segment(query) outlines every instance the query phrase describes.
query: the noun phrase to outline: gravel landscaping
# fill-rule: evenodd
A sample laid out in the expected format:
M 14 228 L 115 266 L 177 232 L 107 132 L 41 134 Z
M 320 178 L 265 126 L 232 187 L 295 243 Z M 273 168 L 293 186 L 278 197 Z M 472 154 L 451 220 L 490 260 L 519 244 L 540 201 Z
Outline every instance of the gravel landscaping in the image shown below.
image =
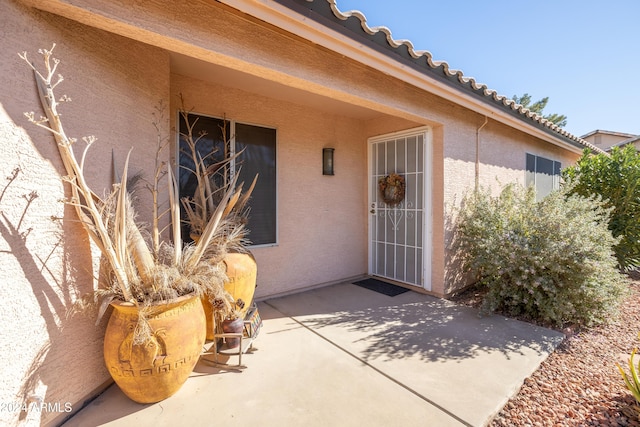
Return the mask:
M 620 317 L 609 324 L 589 329 L 577 330 L 570 328 L 563 330 L 567 338 L 530 377 L 526 379 L 518 394 L 511 398 L 490 425 L 499 427 L 530 426 L 640 426 L 640 419 L 635 400 L 626 388 L 615 363 L 627 366 L 629 355 L 634 347 L 640 347 L 640 276 L 635 276 L 630 286 L 631 291 L 622 308 Z M 460 303 L 478 307 L 482 293 L 470 290 L 452 299 Z

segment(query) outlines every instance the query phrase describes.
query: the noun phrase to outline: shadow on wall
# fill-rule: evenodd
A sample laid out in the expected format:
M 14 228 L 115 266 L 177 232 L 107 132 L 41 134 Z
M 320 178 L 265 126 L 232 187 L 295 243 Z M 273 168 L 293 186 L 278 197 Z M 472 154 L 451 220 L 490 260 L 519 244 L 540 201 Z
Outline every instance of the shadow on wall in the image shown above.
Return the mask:
M 28 406 L 46 404 L 62 405 L 50 411 L 0 414 L 0 419 L 12 425 L 26 419 L 27 425 L 56 424 L 69 415 L 66 404 L 71 403 L 75 412 L 82 405 L 81 401 L 99 391 L 110 379 L 102 357 L 102 344 L 108 313 L 98 326 L 90 315 L 69 319 L 66 313 L 78 298 L 93 290 L 95 261 L 87 234 L 79 223 L 75 210 L 59 200 L 72 194 L 67 183 L 62 191 L 59 179 L 65 172 L 54 139 L 50 133 L 29 123 L 23 112 L 33 111 L 37 119 L 43 114 L 32 72 L 19 55 L 23 50 L 32 54 L 39 47 L 50 48 L 55 41 L 69 62 L 75 64 L 77 71 L 66 76 L 65 89 L 70 98 L 89 99 L 94 104 L 78 103 L 65 104 L 66 130 L 71 135 L 82 135 L 87 127 L 98 129 L 100 138 L 106 140 L 136 140 L 140 154 L 133 166 L 148 163 L 140 136 L 149 134 L 155 147 L 155 134 L 152 129 L 132 137 L 127 132 L 140 123 L 148 123 L 147 109 L 137 107 L 169 88 L 160 86 L 166 57 L 144 45 L 30 7 L 20 0 L 0 1 L 0 72 L 11 80 L 0 93 L 0 216 L 0 271 L 8 284 L 2 283 L 0 317 L 13 332 L 2 335 L 4 372 L 0 400 Z M 87 159 L 86 168 L 96 170 L 89 178 L 96 188 L 109 188 L 107 174 L 109 148 L 93 150 L 93 159 Z M 113 96 L 108 103 L 111 114 L 101 114 L 105 95 Z M 116 148 L 128 150 L 128 142 Z M 125 118 L 115 112 L 130 112 Z M 62 217 L 53 222 L 50 215 Z M 110 120 L 120 120 L 115 127 Z M 141 69 L 152 70 L 142 74 Z
M 39 313 L 45 324 L 48 340 L 42 343 L 29 366 L 15 401 L 30 410 L 20 412 L 19 421 L 33 421 L 34 416 L 52 418 L 71 411 L 73 402 L 64 402 L 59 393 L 52 397 L 48 391 L 57 389 L 54 385 L 59 384 L 61 375 L 74 376 L 73 369 L 69 369 L 69 353 L 74 354 L 74 344 L 84 340 L 73 339 L 73 335 L 82 334 L 96 335 L 95 330 L 89 319 L 75 323 L 81 323 L 85 327 L 69 329 L 64 327 L 68 324 L 67 313 L 77 296 L 92 289 L 93 281 L 86 265 L 91 266 L 88 240 L 84 239 L 84 244 L 69 245 L 63 237 L 67 233 L 77 233 L 80 224 L 73 224 L 68 220 L 73 214 L 69 207 L 65 207 L 65 219 L 52 219 L 59 229 L 56 233 L 56 242 L 44 258 L 38 255 L 28 244 L 30 239 L 34 239 L 40 234 L 51 230 L 39 230 L 32 227 L 25 228 L 25 220 L 30 214 L 34 215 L 33 204 L 39 196 L 35 190 L 23 195 L 23 206 L 19 216 L 6 213 L 2 206 L 7 204 L 6 198 L 8 188 L 21 178 L 22 170 L 17 166 L 7 178 L 7 183 L 0 192 L 0 235 L 11 250 L 4 252 L 14 257 L 21 269 L 40 308 Z M 58 257 L 63 269 L 57 272 L 50 270 L 48 263 Z M 55 402 L 57 406 L 49 411 L 37 410 L 44 405 L 50 405 Z M 31 319 L 38 319 L 35 312 Z M 14 208 L 12 212 L 19 212 Z
M 445 239 L 445 285 L 444 294 L 448 297 L 467 288 L 475 282 L 475 278 L 469 273 L 464 271 L 463 266 L 463 254 L 460 249 L 460 245 L 456 231 L 457 225 L 457 211 L 461 208 L 464 203 L 464 198 L 461 203 L 460 207 L 456 208 L 457 204 L 454 199 L 452 205 L 445 208 L 445 223 L 444 227 Z

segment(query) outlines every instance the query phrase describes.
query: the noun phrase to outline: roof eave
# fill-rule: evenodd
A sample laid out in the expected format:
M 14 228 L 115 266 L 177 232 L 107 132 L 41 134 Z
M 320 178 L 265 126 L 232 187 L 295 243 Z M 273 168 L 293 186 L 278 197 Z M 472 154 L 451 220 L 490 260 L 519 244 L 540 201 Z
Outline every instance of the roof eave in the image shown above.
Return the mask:
M 446 73 L 444 78 L 434 78 L 409 60 L 403 61 L 402 56 L 390 56 L 383 47 L 372 43 L 364 38 L 360 41 L 354 31 L 307 6 L 314 1 L 302 3 L 291 0 L 265 0 L 261 1 L 243 0 L 219 0 L 227 5 L 321 46 L 385 73 L 430 93 L 441 97 L 473 111 L 550 143 L 578 153 L 587 147 L 599 153 L 601 149 L 558 128 L 550 122 L 541 123 L 530 118 L 520 110 L 515 110 L 509 105 L 512 101 L 506 100 L 484 86 L 477 86 L 473 80 L 463 79 L 461 73 Z M 326 7 L 335 8 L 335 2 L 326 2 Z

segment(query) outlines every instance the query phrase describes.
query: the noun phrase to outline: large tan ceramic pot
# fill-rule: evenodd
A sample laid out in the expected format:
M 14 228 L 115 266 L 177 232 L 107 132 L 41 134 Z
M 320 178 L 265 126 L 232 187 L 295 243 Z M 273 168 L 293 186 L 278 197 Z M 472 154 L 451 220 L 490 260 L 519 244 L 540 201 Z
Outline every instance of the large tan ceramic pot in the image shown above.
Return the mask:
M 251 254 L 239 253 L 230 253 L 225 256 L 223 261 L 226 266 L 226 274 L 229 280 L 224 283 L 225 290 L 230 293 L 235 300 L 242 299 L 246 305 L 240 312 L 243 319 L 252 302 L 256 287 L 257 271 L 257 265 L 255 260 Z M 203 304 L 206 316 L 207 324 L 206 328 L 207 334 L 206 336 L 207 340 L 213 340 L 213 309 L 211 303 L 205 298 L 203 298 Z
M 200 356 L 205 339 L 206 318 L 199 297 L 187 295 L 167 303 L 160 303 L 152 306 L 146 316 L 152 331 L 151 339 L 144 345 L 133 345 L 133 334 L 138 318 L 138 309 L 132 304 L 119 301 L 111 303 L 114 309 L 107 326 L 104 342 L 104 357 L 107 368 L 115 382 L 128 397 L 138 403 L 154 403 L 170 397 L 186 382 Z

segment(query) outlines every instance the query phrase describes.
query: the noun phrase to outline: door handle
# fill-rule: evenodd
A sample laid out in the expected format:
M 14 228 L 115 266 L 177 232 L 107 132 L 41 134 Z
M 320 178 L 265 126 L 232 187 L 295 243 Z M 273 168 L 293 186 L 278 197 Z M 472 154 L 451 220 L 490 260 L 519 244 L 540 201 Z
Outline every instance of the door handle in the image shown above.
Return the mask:
M 371 214 L 375 214 L 375 212 L 376 214 L 375 209 L 371 209 L 370 212 Z

